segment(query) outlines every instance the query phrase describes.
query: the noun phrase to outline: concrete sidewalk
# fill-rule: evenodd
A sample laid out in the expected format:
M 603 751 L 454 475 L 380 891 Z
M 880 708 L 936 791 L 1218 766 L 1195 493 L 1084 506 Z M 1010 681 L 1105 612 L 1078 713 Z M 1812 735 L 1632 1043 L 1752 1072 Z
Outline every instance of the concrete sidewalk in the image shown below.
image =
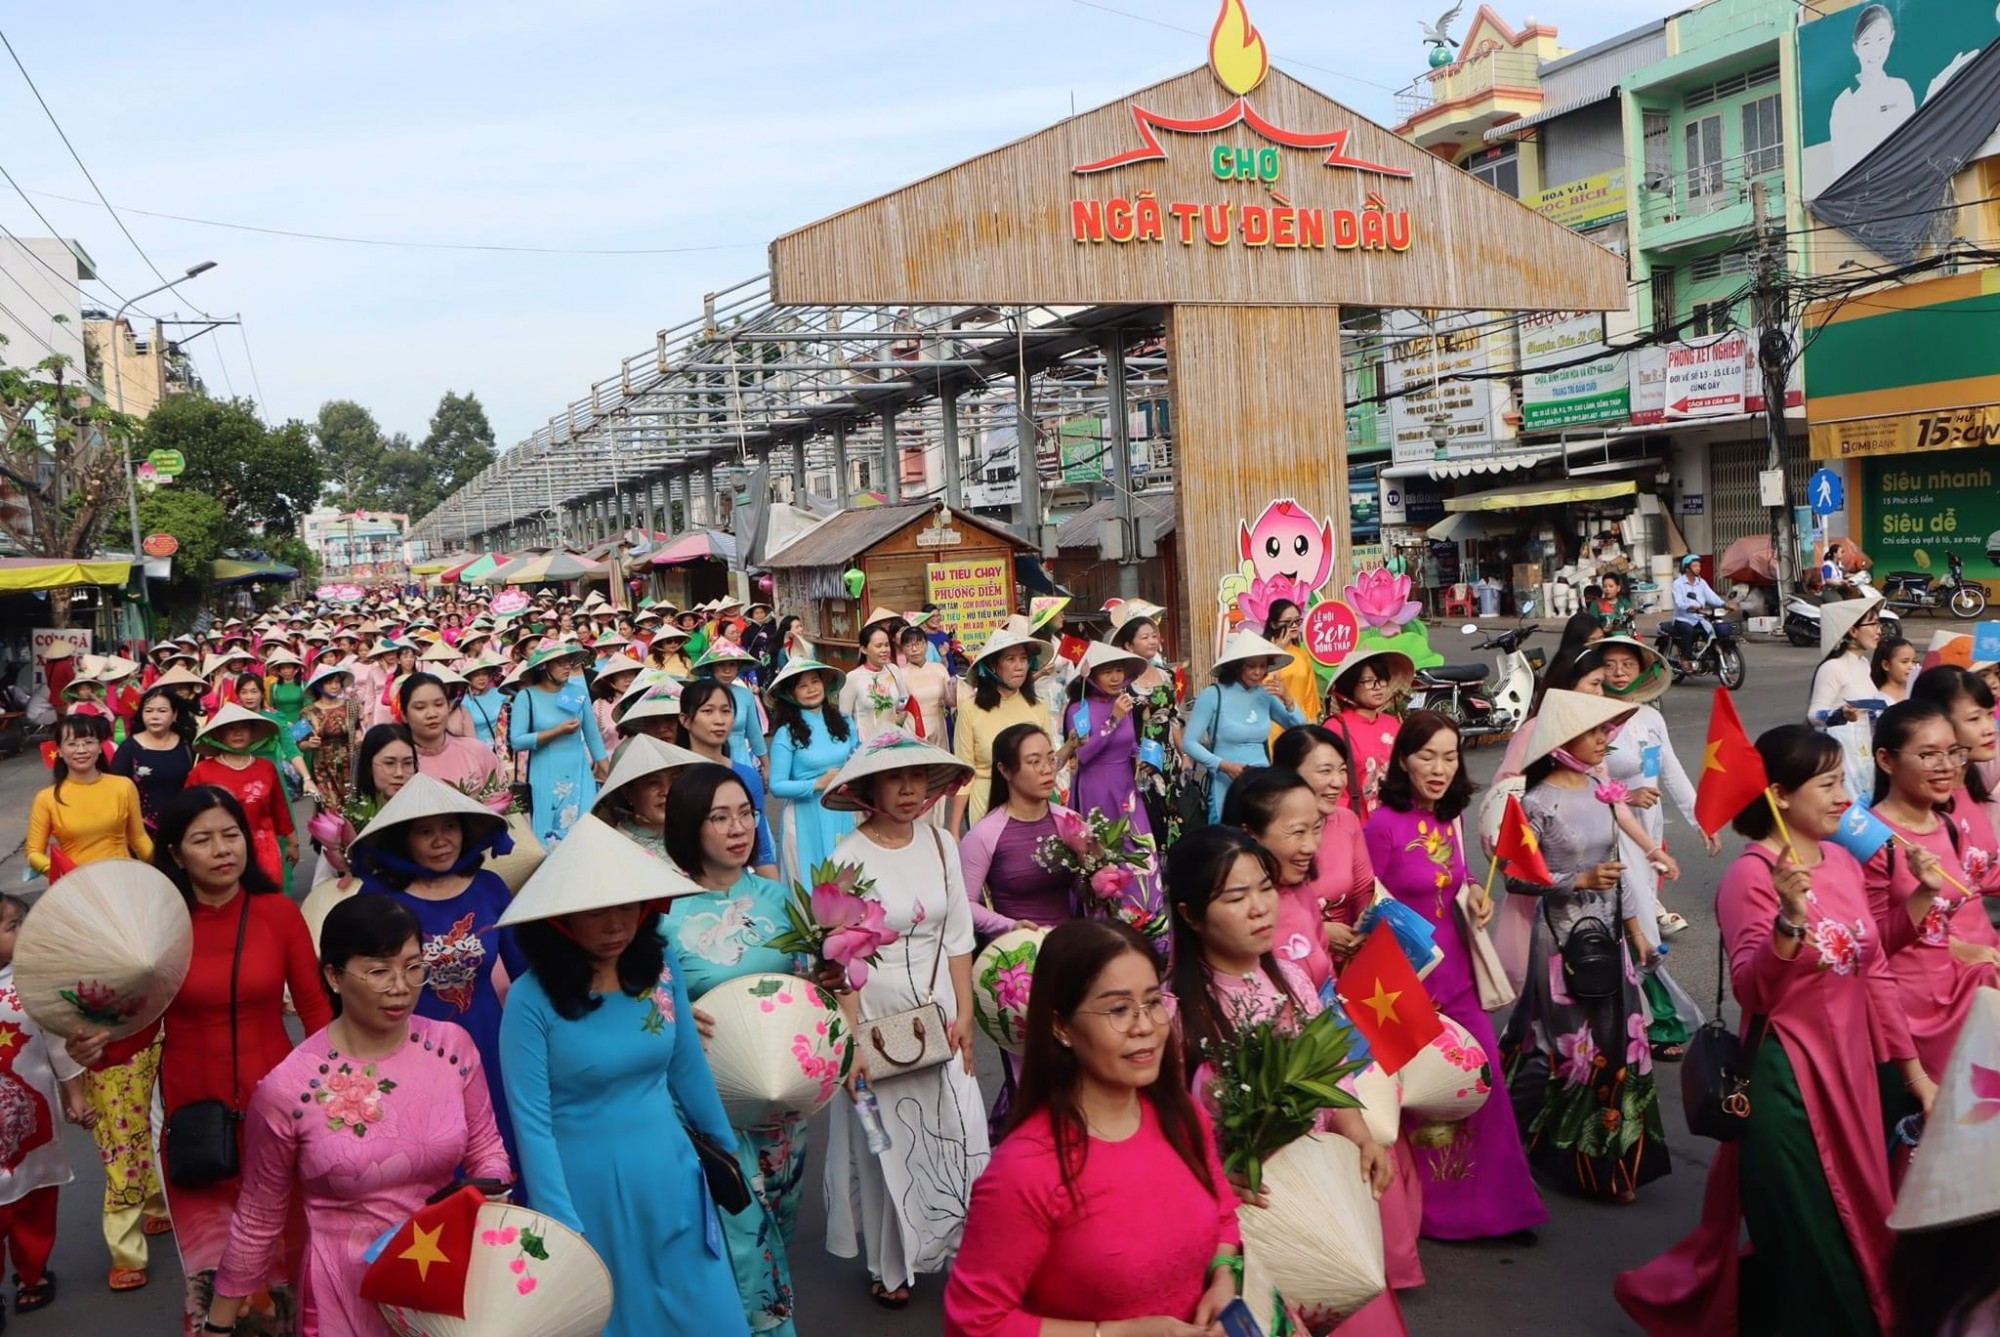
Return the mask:
M 13 758 L 0 760 L 0 890 L 19 890 L 28 875 L 25 854 L 26 832 L 29 814 L 35 794 L 51 782 L 50 772 L 42 766 L 39 746 L 29 748 Z

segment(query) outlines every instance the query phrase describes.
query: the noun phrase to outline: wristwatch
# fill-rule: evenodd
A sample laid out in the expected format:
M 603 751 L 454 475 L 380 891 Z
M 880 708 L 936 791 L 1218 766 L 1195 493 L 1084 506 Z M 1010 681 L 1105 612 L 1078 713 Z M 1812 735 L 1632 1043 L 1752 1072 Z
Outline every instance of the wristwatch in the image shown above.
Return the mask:
M 1788 921 L 1780 911 L 1774 919 L 1774 932 L 1786 937 L 1802 941 L 1808 934 L 1808 924 L 1795 924 Z

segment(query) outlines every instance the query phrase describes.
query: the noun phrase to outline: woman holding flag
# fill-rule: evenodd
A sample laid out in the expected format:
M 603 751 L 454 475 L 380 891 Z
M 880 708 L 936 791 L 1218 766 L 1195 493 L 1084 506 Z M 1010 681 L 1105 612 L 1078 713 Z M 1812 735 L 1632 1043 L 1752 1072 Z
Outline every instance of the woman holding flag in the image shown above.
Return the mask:
M 1894 1331 L 1887 1301 L 1888 1217 L 1893 1202 L 1876 1065 L 1893 1060 L 1926 1111 L 1937 1089 L 1918 1064 L 1882 936 L 1876 932 L 1853 842 L 1885 843 L 1889 833 L 1845 792 L 1841 746 L 1824 734 L 1798 723 L 1767 731 L 1751 751 L 1731 713 L 1716 744 L 1722 765 L 1702 794 L 1705 823 L 1728 819 L 1750 842 L 1721 882 L 1717 909 L 1735 989 L 1755 1051 L 1749 1108 L 1738 1140 L 1723 1144 L 1711 1169 L 1702 1222 L 1680 1245 L 1643 1267 L 1620 1276 L 1615 1291 L 1624 1308 L 1654 1337 L 1749 1332 L 1873 1333 Z M 1920 915 L 1943 882 L 1935 859 L 1916 849 L 1909 856 L 1918 887 L 1908 906 Z M 1758 1266 L 1738 1280 L 1739 1232 L 1746 1223 Z
M 1463 1026 L 1491 1057 L 1500 1053 L 1492 1022 L 1482 1004 L 1472 964 L 1470 938 L 1456 901 L 1469 882 L 1461 818 L 1473 795 L 1473 785 L 1461 764 L 1458 732 L 1449 718 L 1432 711 L 1413 711 L 1399 730 L 1374 811 L 1364 830 L 1368 858 L 1377 877 L 1392 896 L 1431 922 L 1442 958 L 1425 979 L 1425 987 L 1440 1013 Z M 1460 1126 L 1449 1149 L 1418 1149 L 1415 1164 L 1423 1182 L 1421 1235 L 1435 1239 L 1462 1240 L 1524 1235 L 1547 1222 L 1547 1211 L 1535 1187 L 1510 1109 L 1503 1100 L 1491 1099 Z M 1474 887 L 1481 924 L 1491 916 L 1491 902 Z
M 1629 942 L 1640 941 L 1624 899 L 1614 807 L 1622 802 L 1622 790 L 1591 775 L 1604 759 L 1611 725 L 1630 713 L 1630 705 L 1610 698 L 1554 689 L 1545 695 L 1527 751 L 1523 808 L 1550 874 L 1547 884 L 1510 872 L 1508 890 L 1540 899 L 1524 986 L 1501 1043 L 1507 1079 L 1532 1166 L 1570 1191 L 1630 1204 L 1640 1186 L 1671 1171 L 1652 1069 L 1643 998 Z M 1641 851 L 1650 862 L 1660 857 L 1660 850 Z
M 1895 703 L 1879 717 L 1874 737 L 1875 791 L 1872 812 L 1889 831 L 1865 861 L 1870 910 L 1888 952 L 1916 1049 L 1926 1074 L 1941 1074 L 1978 989 L 2000 985 L 2000 942 L 1980 898 L 1988 888 L 2000 889 L 2000 873 L 1989 850 L 1975 847 L 1953 811 L 1961 773 L 1970 757 L 1944 708 L 1926 699 Z M 1920 848 L 1938 860 L 1945 888 L 1921 915 L 1905 911 L 1921 892 Z

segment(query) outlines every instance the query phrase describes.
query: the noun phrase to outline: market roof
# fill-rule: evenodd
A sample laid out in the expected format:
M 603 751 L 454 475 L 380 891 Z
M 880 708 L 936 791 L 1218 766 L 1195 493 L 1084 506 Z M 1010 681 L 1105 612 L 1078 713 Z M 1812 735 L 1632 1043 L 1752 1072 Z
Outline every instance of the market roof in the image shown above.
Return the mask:
M 131 560 L 123 558 L 68 559 L 41 557 L 0 557 L 0 591 L 42 590 L 82 585 L 124 585 L 130 577 Z
M 1057 531 L 1058 548 L 1068 550 L 1099 547 L 1101 523 L 1116 517 L 1119 509 L 1116 496 L 1099 500 L 1088 507 L 1063 519 Z M 1174 492 L 1164 489 L 1150 492 L 1135 493 L 1131 499 L 1134 519 L 1149 519 L 1154 521 L 1156 537 L 1163 538 L 1174 531 L 1177 519 Z
M 845 511 L 827 520 L 782 550 L 768 557 L 763 565 L 774 570 L 848 565 L 862 552 L 909 525 L 937 513 L 937 503 L 928 501 L 919 504 L 887 505 Z M 952 527 L 972 526 L 1020 547 L 1024 540 L 1004 526 L 967 513 L 954 511 L 951 517 Z M 940 555 L 947 555 L 950 549 L 939 549 Z

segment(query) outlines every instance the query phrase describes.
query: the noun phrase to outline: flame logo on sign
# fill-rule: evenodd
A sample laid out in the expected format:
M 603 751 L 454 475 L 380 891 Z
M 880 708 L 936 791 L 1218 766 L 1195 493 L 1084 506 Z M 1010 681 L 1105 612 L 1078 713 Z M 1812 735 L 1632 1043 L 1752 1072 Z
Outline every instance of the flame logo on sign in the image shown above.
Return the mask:
M 1219 81 L 1232 93 L 1240 97 L 1251 92 L 1262 82 L 1269 68 L 1268 53 L 1262 36 L 1250 22 L 1242 0 L 1224 0 L 1210 39 L 1210 64 Z

